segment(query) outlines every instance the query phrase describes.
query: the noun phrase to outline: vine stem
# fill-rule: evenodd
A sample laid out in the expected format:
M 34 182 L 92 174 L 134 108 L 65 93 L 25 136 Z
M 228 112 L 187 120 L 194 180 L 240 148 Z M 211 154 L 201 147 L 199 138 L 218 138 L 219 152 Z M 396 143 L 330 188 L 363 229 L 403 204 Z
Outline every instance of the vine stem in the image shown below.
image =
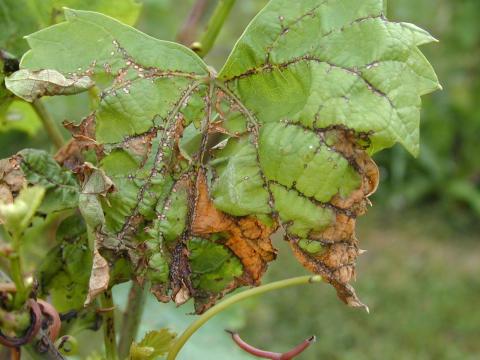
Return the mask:
M 106 360 L 119 360 L 118 356 L 116 342 L 116 337 L 114 315 L 114 310 L 115 306 L 113 300 L 111 289 L 109 289 L 100 295 L 100 305 L 102 309 L 103 315 L 104 342 L 105 348 Z
M 185 21 L 181 29 L 177 35 L 176 41 L 187 46 L 190 46 L 194 39 L 198 25 L 206 9 L 208 4 L 208 0 L 197 0 L 192 8 L 190 13 L 188 17 Z
M 10 270 L 12 279 L 15 284 L 16 290 L 14 297 L 14 307 L 18 309 L 24 304 L 27 298 L 27 287 L 25 286 L 22 269 L 21 260 L 19 255 L 16 251 L 9 256 L 10 262 Z
M 47 133 L 53 144 L 57 150 L 61 148 L 64 144 L 64 139 L 60 131 L 60 130 L 40 99 L 36 99 L 38 100 L 34 100 L 32 104 L 33 108 L 40 119 Z
M 8 253 L 7 257 L 10 263 L 9 270 L 10 268 L 10 276 L 15 286 L 14 299 L 13 304 L 15 309 L 21 308 L 25 302 L 28 296 L 28 290 L 24 280 L 21 260 L 19 252 L 20 252 L 20 241 L 18 232 L 10 235 L 7 231 L 5 234 L 9 242 L 12 246 L 13 251 Z
M 234 295 L 216 305 L 203 314 L 186 329 L 177 339 L 172 346 L 167 356 L 167 360 L 175 360 L 179 352 L 191 336 L 208 321 L 215 316 L 233 305 L 243 300 L 272 291 L 289 287 L 314 283 L 318 283 L 322 281 L 322 277 L 317 275 L 309 276 L 302 276 L 274 282 L 247 290 Z
M 235 0 L 220 0 L 216 7 L 199 41 L 192 43 L 191 48 L 201 57 L 206 56 L 211 49 L 222 27 L 232 8 L 235 3 Z
M 119 354 L 121 359 L 127 358 L 132 343 L 136 338 L 146 299 L 146 293 L 142 287 L 137 283 L 133 281 L 128 297 L 128 302 L 121 325 L 119 348 Z

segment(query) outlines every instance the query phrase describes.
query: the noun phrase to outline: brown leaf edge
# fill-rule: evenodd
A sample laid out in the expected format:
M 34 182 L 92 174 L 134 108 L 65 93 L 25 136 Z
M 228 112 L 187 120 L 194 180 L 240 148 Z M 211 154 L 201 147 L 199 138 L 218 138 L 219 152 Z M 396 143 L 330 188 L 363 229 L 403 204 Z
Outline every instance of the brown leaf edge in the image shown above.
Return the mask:
M 167 287 L 163 285 L 156 285 L 152 287 L 152 291 L 159 301 L 167 302 L 171 299 L 178 305 L 184 304 L 191 296 L 195 301 L 195 313 L 201 314 L 210 308 L 223 296 L 241 286 L 258 286 L 269 262 L 276 258 L 276 251 L 272 245 L 270 237 L 277 229 L 277 225 L 270 227 L 265 225 L 253 216 L 241 217 L 237 218 L 224 213 L 215 208 L 209 194 L 206 170 L 201 168 L 193 181 L 187 178 L 179 180 L 175 187 L 177 191 L 181 188 L 196 189 L 191 199 L 192 214 L 191 219 L 191 237 L 198 237 L 212 241 L 212 234 L 222 234 L 222 240 L 214 240 L 227 248 L 239 259 L 243 266 L 243 274 L 227 285 L 223 291 L 216 293 L 208 292 L 193 288 L 190 278 L 191 270 L 188 261 L 189 254 L 187 248 L 183 246 L 181 241 L 177 242 L 171 252 L 170 286 L 171 290 L 169 297 Z
M 358 248 L 358 240 L 355 234 L 356 218 L 365 213 L 371 204 L 368 197 L 376 191 L 379 181 L 379 169 L 367 153 L 368 143 L 368 134 L 359 134 L 349 129 L 339 126 L 328 128 L 322 135 L 326 139 L 335 139 L 330 146 L 332 150 L 340 153 L 361 176 L 361 186 L 346 198 L 337 195 L 329 202 L 335 212 L 335 223 L 320 232 L 311 232 L 308 238 L 321 243 L 324 250 L 317 254 L 309 254 L 299 246 L 299 239 L 287 234 L 286 239 L 290 244 L 294 254 L 304 267 L 313 272 L 319 274 L 328 282 L 334 286 L 340 299 L 350 306 L 365 308 L 368 312 L 368 307 L 360 301 L 354 289 L 349 283 L 356 275 L 356 259 L 363 251 Z
M 269 262 L 275 260 L 277 251 L 273 246 L 270 237 L 276 231 L 277 226 L 268 227 L 253 216 L 233 217 L 216 209 L 209 195 L 207 180 L 204 168 L 198 174 L 196 182 L 197 196 L 195 200 L 195 207 L 192 225 L 192 231 L 193 235 L 207 238 L 213 234 L 219 233 L 226 234 L 227 238 L 223 243 L 242 263 L 244 271 L 241 277 L 236 279 L 220 294 L 212 294 L 209 298 L 196 308 L 198 314 L 214 305 L 215 301 L 240 286 L 258 286 Z

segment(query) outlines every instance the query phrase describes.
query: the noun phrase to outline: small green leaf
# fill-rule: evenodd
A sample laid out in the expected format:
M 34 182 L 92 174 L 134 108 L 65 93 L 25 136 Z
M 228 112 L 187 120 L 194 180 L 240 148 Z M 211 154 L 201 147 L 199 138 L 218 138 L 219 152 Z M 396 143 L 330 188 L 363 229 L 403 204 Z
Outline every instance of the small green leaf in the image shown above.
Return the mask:
M 176 334 L 172 332 L 168 329 L 160 329 L 162 330 L 148 332 L 144 337 L 141 342 L 132 344 L 130 350 L 130 360 L 154 360 L 158 358 L 167 354 L 176 336 Z
M 79 199 L 79 209 L 88 226 L 93 229 L 97 229 L 105 223 L 105 220 L 101 205 L 99 198 L 101 196 L 106 196 L 107 193 L 113 190 L 114 185 L 101 169 L 99 170 L 89 164 L 90 167 L 86 171 L 91 173 L 86 182 L 83 184 L 81 193 Z
M 39 210 L 40 212 L 48 213 L 76 207 L 78 205 L 79 187 L 77 182 L 72 172 L 62 168 L 47 152 L 41 150 L 28 149 L 20 151 L 14 159 L 17 161 L 24 174 L 26 179 L 29 184 L 42 186 L 46 191 L 45 198 Z
M 45 189 L 39 186 L 34 186 L 22 189 L 16 198 L 13 203 L 0 203 L 0 223 L 2 223 L 8 231 L 15 235 L 16 239 L 28 227 L 36 211 L 39 207 L 45 194 Z

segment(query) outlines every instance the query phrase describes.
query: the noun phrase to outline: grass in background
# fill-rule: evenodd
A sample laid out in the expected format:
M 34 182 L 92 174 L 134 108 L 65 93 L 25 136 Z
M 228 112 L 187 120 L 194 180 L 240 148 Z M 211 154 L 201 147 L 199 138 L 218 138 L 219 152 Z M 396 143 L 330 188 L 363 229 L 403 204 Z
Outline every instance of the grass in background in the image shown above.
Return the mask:
M 362 219 L 359 228 L 360 245 L 369 251 L 359 259 L 358 278 L 355 286 L 360 297 L 369 305 L 371 313 L 367 314 L 360 310 L 347 308 L 337 300 L 333 290 L 326 286 L 299 287 L 264 296 L 247 310 L 247 323 L 241 334 L 251 343 L 271 349 L 284 350 L 310 335 L 317 335 L 317 343 L 298 359 L 340 359 L 345 360 L 400 359 L 471 360 L 480 358 L 480 343 L 478 339 L 480 327 L 480 313 L 478 306 L 480 291 L 479 267 L 480 261 L 480 242 L 466 235 L 458 236 L 428 213 L 424 214 L 404 214 L 387 222 L 380 214 L 381 209 L 371 211 L 368 219 Z M 280 248 L 279 261 L 271 266 L 267 282 L 305 272 L 290 254 L 288 247 L 279 240 L 276 245 Z

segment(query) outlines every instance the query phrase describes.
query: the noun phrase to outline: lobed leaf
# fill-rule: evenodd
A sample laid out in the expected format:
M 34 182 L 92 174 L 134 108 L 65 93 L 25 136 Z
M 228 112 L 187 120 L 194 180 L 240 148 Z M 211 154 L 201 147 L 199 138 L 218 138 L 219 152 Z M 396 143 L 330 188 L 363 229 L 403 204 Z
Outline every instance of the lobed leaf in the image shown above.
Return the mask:
M 194 297 L 197 312 L 203 312 L 221 296 L 241 285 L 257 285 L 276 252 L 269 237 L 279 228 L 305 267 L 321 275 L 336 288 L 341 299 L 350 305 L 363 306 L 349 283 L 355 275 L 355 261 L 360 252 L 355 234 L 356 217 L 364 214 L 378 183 L 378 170 L 370 155 L 399 141 L 413 153 L 417 153 L 420 96 L 440 87 L 434 72 L 417 47 L 434 39 L 424 31 L 410 24 L 389 22 L 384 18 L 382 0 L 302 0 L 298 1 L 272 0 L 247 28 L 217 77 L 195 53 L 180 45 L 157 40 L 106 16 L 86 11 L 66 10 L 66 21 L 26 37 L 32 49 L 22 58 L 21 67 L 30 70 L 53 69 L 67 76 L 91 76 L 102 88 L 98 108 L 74 130 L 74 140 L 97 151 L 98 172 L 79 171 L 86 183 L 100 171 L 115 184 L 115 191 L 86 192 L 100 220 L 92 228 L 99 255 L 112 263 L 128 260 L 138 281 L 150 279 L 154 293 L 160 301 L 174 300 L 178 305 Z
M 139 15 L 142 6 L 135 0 L 116 0 L 115 6 L 111 6 L 111 1 L 105 0 L 44 0 L 40 1 L 34 0 L 3 0 L 0 9 L 0 28 L 3 30 L 0 33 L 0 49 L 6 49 L 19 57 L 28 49 L 23 39 L 24 36 L 28 34 L 63 20 L 62 12 L 64 7 L 71 7 L 102 12 L 118 19 L 128 24 L 134 24 Z
M 286 0 L 270 2 L 252 22 L 239 40 L 219 75 L 257 117 L 263 123 L 287 119 L 310 129 L 320 129 L 341 124 L 358 132 L 366 132 L 371 140 L 369 153 L 374 153 L 399 141 L 413 154 L 418 154 L 420 96 L 441 88 L 431 66 L 418 49 L 419 46 L 436 40 L 425 31 L 411 24 L 388 22 L 383 12 L 383 2 L 378 0 L 307 1 L 291 2 Z M 274 103 L 278 106 L 264 107 L 264 102 Z

